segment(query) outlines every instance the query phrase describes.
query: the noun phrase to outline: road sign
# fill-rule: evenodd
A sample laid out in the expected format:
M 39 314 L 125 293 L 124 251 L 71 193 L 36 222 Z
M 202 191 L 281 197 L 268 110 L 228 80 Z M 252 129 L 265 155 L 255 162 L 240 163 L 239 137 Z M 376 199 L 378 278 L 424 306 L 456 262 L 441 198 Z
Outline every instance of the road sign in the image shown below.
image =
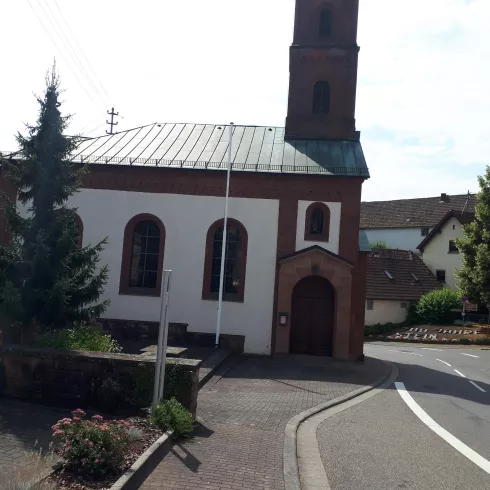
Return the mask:
M 463 296 L 461 299 L 462 302 L 465 303 L 469 300 L 468 299 L 466 296 Z

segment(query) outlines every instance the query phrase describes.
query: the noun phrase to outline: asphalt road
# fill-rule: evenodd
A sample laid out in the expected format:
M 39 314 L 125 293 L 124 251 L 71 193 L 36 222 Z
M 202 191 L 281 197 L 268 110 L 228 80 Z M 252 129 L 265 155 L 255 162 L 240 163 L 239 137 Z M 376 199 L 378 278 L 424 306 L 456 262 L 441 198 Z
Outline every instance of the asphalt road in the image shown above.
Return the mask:
M 424 348 L 400 344 L 388 345 L 365 345 L 365 354 L 396 363 L 400 371 L 396 384 L 379 394 L 324 421 L 317 430 L 317 437 L 322 458 L 332 490 L 364 489 L 369 490 L 413 489 L 420 490 L 490 490 L 490 350 L 476 349 L 455 349 L 450 347 Z

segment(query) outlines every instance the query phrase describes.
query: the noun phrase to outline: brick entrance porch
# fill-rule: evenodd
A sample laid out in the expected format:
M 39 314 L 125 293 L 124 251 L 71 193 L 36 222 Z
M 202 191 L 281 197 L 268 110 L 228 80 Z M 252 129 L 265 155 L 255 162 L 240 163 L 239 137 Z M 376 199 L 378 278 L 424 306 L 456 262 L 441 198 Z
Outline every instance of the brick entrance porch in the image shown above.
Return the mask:
M 309 276 L 320 276 L 328 280 L 335 290 L 333 337 L 333 358 L 341 360 L 351 360 L 350 343 L 351 319 L 352 275 L 353 264 L 338 256 L 318 246 L 314 246 L 280 259 L 278 275 L 277 312 L 275 322 L 275 354 L 289 353 L 291 349 L 291 321 L 293 289 L 298 282 Z M 281 322 L 281 317 L 286 319 L 286 323 Z

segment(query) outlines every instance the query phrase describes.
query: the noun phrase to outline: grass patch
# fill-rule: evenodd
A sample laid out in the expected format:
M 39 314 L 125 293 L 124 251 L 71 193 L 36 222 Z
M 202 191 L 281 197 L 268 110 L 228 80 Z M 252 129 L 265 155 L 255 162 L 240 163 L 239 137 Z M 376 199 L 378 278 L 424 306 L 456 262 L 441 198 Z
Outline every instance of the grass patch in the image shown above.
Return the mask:
M 99 326 L 95 325 L 88 325 L 80 324 L 68 329 L 57 330 L 45 333 L 36 342 L 37 346 L 71 350 L 81 350 L 97 352 L 118 353 L 122 350 L 118 342 L 109 335 L 102 332 Z

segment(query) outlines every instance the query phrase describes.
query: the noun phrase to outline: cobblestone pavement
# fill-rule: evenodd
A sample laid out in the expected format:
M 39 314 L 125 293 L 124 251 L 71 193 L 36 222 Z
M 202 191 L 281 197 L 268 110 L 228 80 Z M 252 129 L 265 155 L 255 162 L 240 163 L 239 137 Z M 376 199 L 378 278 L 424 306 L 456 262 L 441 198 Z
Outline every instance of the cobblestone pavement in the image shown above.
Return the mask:
M 51 438 L 51 426 L 59 419 L 69 415 L 67 411 L 21 402 L 0 397 L 0 475 L 13 466 L 20 466 L 26 460 L 32 461 L 32 453 L 42 451 L 47 452 Z
M 284 490 L 282 453 L 285 426 L 289 419 L 302 411 L 370 384 L 387 372 L 386 366 L 378 360 L 368 358 L 364 364 L 342 363 L 329 359 L 304 356 L 285 356 L 274 359 L 243 357 L 238 364 L 217 381 L 214 377 L 200 392 L 198 402 L 198 417 L 200 425 L 193 439 L 176 444 L 170 452 L 141 486 L 141 490 Z

